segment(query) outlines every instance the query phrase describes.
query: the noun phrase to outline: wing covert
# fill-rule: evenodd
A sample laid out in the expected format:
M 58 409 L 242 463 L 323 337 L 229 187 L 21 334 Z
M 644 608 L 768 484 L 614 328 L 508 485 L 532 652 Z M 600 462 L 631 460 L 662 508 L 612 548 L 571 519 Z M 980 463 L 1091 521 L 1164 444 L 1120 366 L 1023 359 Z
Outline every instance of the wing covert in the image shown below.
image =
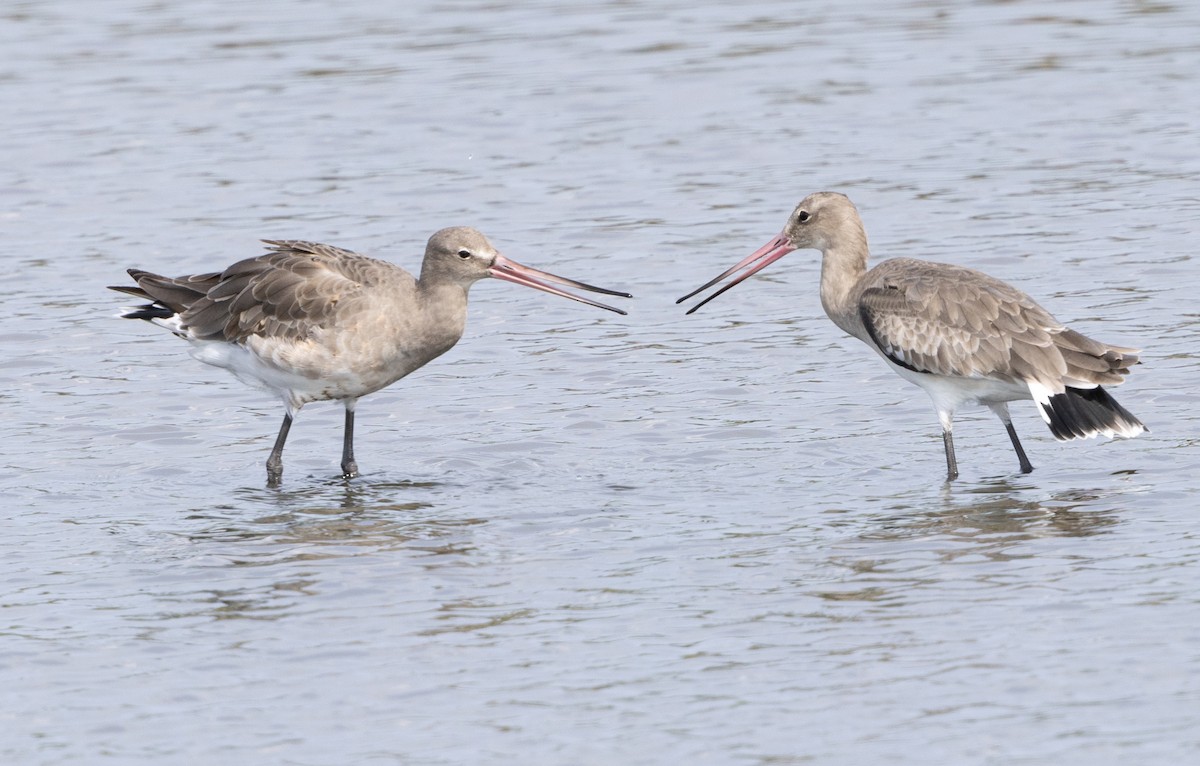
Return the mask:
M 258 335 L 294 340 L 305 340 L 318 328 L 328 327 L 336 319 L 343 319 L 361 306 L 364 289 L 372 283 L 371 272 L 391 266 L 349 251 L 323 244 L 289 240 L 285 241 L 267 241 L 269 253 L 240 261 L 228 267 L 204 297 L 194 302 L 181 316 L 184 325 L 199 339 L 241 343 L 251 336 Z
M 987 377 L 1016 378 L 1031 370 L 1043 371 L 1065 367 L 1051 337 L 1062 329 L 1054 318 L 1020 290 L 979 272 L 961 267 L 902 259 L 881 263 L 869 285 L 861 292 L 858 302 L 859 317 L 868 335 L 888 358 L 899 365 L 918 372 L 957 377 Z

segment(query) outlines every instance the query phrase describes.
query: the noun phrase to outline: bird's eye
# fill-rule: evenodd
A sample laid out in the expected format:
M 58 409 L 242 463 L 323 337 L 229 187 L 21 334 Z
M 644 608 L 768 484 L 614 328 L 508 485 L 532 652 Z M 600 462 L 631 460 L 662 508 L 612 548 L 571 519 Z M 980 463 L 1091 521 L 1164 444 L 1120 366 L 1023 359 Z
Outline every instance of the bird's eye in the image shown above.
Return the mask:
M 796 218 L 797 222 L 802 223 L 806 222 L 810 219 L 810 215 L 807 211 L 801 210 L 796 214 Z
M 457 255 L 462 259 L 466 259 L 470 258 L 472 254 L 469 250 L 463 250 L 458 251 Z

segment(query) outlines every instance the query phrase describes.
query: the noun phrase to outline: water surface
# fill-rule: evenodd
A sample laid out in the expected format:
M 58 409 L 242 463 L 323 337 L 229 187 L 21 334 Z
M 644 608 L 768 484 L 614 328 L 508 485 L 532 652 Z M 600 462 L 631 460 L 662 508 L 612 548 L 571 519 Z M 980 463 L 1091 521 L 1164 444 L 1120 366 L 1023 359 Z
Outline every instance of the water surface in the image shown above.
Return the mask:
M 1197 265 L 1200 12 L 1188 3 L 1054 2 L 666 3 L 80 2 L 11 2 L 0 16 L 0 142 L 7 320 L 0 334 L 0 497 L 6 523 L 0 542 L 0 757 L 5 763 L 558 764 L 1002 763 L 1021 764 L 1190 763 L 1200 750 L 1196 503 Z M 519 261 L 638 295 L 625 318 L 494 281 L 476 286 L 467 336 L 444 358 L 358 406 L 359 480 L 338 481 L 341 408 L 306 407 L 291 433 L 282 488 L 265 488 L 263 465 L 282 412 L 272 400 L 189 358 L 183 344 L 145 324 L 113 320 L 127 266 L 176 273 L 211 270 L 259 251 L 258 238 L 307 238 L 390 258 L 413 269 L 432 230 L 473 224 Z M 672 301 L 773 237 L 796 200 L 817 189 L 843 190 L 859 204 L 877 257 L 916 256 L 978 267 L 1023 287 L 1083 333 L 1145 349 L 1144 363 L 1116 395 L 1153 430 L 1135 441 L 1057 444 L 1028 405 L 1013 409 L 1036 472 L 1020 476 L 1002 429 L 988 411 L 963 412 L 955 433 L 963 479 L 947 487 L 938 425 L 927 400 L 826 320 L 818 305 L 816 254 L 799 252 L 687 319 Z

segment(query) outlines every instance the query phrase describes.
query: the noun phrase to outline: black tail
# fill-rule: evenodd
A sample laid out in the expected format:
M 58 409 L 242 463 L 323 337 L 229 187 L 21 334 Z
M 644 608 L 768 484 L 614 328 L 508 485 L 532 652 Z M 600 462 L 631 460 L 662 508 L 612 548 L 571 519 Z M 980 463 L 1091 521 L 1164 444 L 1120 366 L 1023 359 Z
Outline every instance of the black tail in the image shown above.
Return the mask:
M 124 318 L 151 320 L 156 319 L 166 319 L 184 312 L 194 303 L 205 296 L 208 290 L 220 281 L 221 272 L 173 278 L 164 277 L 139 269 L 129 269 L 128 272 L 137 284 L 129 285 L 109 286 L 109 289 L 152 302 L 134 307 L 120 315 Z
M 1138 419 L 1125 409 L 1100 385 L 1090 389 L 1067 387 L 1064 393 L 1051 396 L 1048 403 L 1039 405 L 1047 418 L 1050 430 L 1057 439 L 1064 440 L 1087 438 L 1098 435 L 1133 437 L 1148 429 Z
M 152 320 L 153 319 L 167 319 L 175 315 L 175 312 L 170 309 L 160 305 L 154 304 L 147 304 L 130 308 L 120 315 L 122 318 Z

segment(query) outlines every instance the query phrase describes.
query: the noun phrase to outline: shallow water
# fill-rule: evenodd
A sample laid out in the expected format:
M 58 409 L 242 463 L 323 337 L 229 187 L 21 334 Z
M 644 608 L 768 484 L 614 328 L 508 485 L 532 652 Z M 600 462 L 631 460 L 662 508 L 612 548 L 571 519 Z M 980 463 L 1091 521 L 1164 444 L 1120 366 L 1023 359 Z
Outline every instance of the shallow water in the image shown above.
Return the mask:
M 5 763 L 558 764 L 713 763 L 1188 763 L 1200 752 L 1196 505 L 1197 231 L 1200 11 L 1185 2 L 868 2 L 810 9 L 791 3 L 492 3 L 70 2 L 10 3 L 0 15 L 0 89 L 5 107 L 0 186 L 9 315 L 0 336 L 0 502 L 6 510 L 0 626 L 0 757 Z M 306 407 L 291 433 L 282 488 L 265 488 L 263 464 L 282 413 L 270 399 L 189 358 L 183 344 L 147 325 L 111 319 L 122 298 L 103 289 L 132 265 L 174 274 L 210 270 L 258 251 L 257 238 L 311 238 L 416 265 L 429 232 L 450 224 L 476 225 L 519 261 L 638 295 L 625 318 L 497 282 L 477 285 L 467 335 L 447 356 L 358 406 L 359 480 L 336 480 L 342 411 L 332 404 Z M 798 252 L 687 319 L 673 301 L 774 236 L 797 199 L 818 188 L 845 191 L 859 204 L 877 257 L 915 256 L 975 266 L 1020 285 L 1085 334 L 1145 349 L 1144 363 L 1116 395 L 1153 430 L 1135 441 L 1055 443 L 1029 405 L 1013 409 L 1036 472 L 1020 476 L 1002 428 L 987 411 L 964 411 L 955 430 L 963 479 L 947 487 L 937 423 L 927 401 L 829 323 L 819 308 L 815 253 Z

